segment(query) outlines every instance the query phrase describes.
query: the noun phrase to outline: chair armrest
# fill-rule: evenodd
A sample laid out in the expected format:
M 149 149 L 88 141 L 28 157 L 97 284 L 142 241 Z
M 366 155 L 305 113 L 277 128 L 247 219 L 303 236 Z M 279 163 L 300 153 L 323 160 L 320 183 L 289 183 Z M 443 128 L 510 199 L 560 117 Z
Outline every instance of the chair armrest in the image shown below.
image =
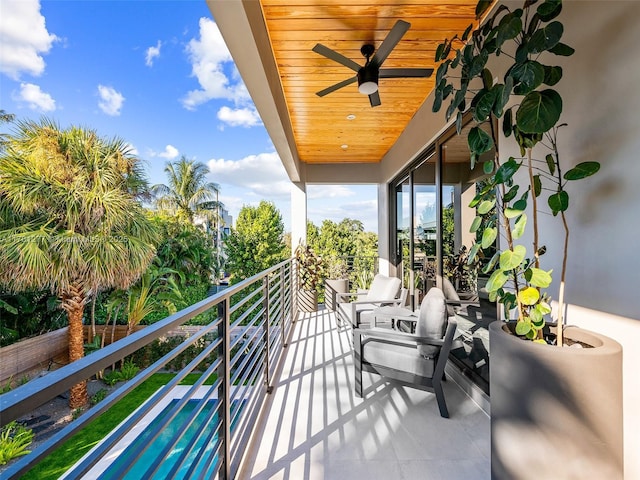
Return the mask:
M 411 346 L 425 345 L 442 346 L 444 343 L 444 338 L 419 337 L 413 334 L 381 328 L 374 327 L 369 329 L 354 328 L 353 331 L 354 335 L 359 335 L 364 336 L 363 343 L 376 340 L 385 341 L 389 343 L 400 344 Z
M 368 292 L 364 292 L 356 293 L 349 292 L 345 293 L 336 293 L 336 300 L 340 303 L 352 303 L 347 300 L 348 301 L 341 301 L 341 299 L 349 299 L 350 297 L 366 295 L 367 293 Z

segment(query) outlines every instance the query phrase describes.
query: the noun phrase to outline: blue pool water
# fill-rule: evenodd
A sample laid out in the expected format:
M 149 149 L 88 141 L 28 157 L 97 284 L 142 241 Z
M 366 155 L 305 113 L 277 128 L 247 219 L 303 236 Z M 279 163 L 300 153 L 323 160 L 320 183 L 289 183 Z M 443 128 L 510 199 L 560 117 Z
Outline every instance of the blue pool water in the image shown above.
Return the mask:
M 139 480 L 143 478 L 164 479 L 168 478 L 168 473 L 172 469 L 206 417 L 217 405 L 217 400 L 209 400 L 202 410 L 169 455 L 162 463 L 156 474 L 152 478 L 146 475 L 147 469 L 166 445 L 170 444 L 178 431 L 197 406 L 198 400 L 190 400 L 162 431 L 124 477 L 117 477 L 124 479 Z M 115 471 L 122 465 L 131 463 L 133 454 L 132 453 L 139 445 L 148 443 L 148 439 L 156 425 L 165 419 L 179 400 L 173 400 L 165 408 L 123 452 L 99 478 L 101 480 L 116 480 Z M 216 413 L 197 442 L 190 454 L 184 468 L 173 478 L 178 479 L 184 478 L 191 463 L 202 456 L 208 456 L 217 445 L 217 434 L 213 437 L 212 441 L 205 445 L 205 440 L 208 436 L 218 426 L 218 414 Z M 201 466 L 195 472 L 196 476 L 205 468 L 211 469 L 214 465 Z

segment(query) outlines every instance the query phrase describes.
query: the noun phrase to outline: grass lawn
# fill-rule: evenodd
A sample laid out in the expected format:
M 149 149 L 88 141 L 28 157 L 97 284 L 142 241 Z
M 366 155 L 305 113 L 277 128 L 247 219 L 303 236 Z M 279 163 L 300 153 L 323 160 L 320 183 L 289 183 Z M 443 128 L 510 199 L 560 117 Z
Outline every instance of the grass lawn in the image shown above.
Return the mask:
M 48 456 L 21 478 L 29 480 L 41 480 L 56 479 L 61 476 L 104 438 L 147 399 L 160 388 L 171 380 L 176 375 L 169 373 L 157 373 L 152 376 L 79 432 L 73 436 L 54 452 Z M 192 385 L 201 376 L 197 374 L 190 374 L 179 384 L 184 385 Z M 213 375 L 204 383 L 209 385 L 213 383 L 218 376 Z

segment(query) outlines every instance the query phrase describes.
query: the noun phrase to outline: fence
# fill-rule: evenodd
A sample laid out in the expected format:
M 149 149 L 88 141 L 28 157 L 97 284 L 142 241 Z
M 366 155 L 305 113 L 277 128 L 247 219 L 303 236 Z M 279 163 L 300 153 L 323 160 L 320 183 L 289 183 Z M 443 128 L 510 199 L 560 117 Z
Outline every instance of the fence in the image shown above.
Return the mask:
M 32 375 L 36 372 L 48 370 L 55 364 L 66 364 L 68 360 L 68 327 L 60 329 L 32 338 L 21 341 L 5 347 L 0 348 L 0 384 L 5 385 L 10 382 L 19 383 L 23 377 Z

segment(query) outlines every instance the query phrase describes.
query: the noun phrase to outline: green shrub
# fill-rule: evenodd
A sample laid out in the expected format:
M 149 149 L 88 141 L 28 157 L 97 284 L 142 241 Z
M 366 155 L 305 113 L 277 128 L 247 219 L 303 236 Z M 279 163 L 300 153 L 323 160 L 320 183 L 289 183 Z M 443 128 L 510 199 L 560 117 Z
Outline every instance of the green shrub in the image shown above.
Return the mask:
M 133 361 L 129 359 L 129 360 L 125 361 L 122 366 L 119 373 L 122 380 L 130 380 L 136 376 L 140 369 Z
M 107 390 L 105 389 L 99 389 L 92 397 L 91 395 L 90 402 L 92 406 L 93 406 L 97 404 L 105 398 L 107 394 Z
M 115 370 L 114 370 L 104 373 L 104 374 L 102 379 L 104 383 L 110 386 L 112 386 L 122 379 L 119 371 Z
M 0 465 L 4 465 L 11 460 L 17 457 L 30 453 L 30 450 L 27 450 L 32 441 L 34 436 L 33 431 L 13 421 L 3 427 L 0 433 Z

